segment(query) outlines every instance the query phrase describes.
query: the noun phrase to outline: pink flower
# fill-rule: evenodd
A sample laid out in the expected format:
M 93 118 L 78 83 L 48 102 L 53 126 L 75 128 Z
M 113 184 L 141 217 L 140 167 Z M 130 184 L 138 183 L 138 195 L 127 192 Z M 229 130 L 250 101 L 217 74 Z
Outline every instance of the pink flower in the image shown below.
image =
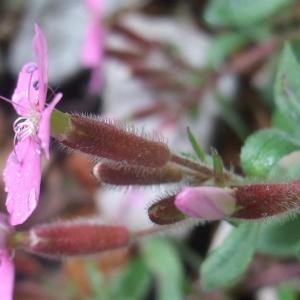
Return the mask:
M 6 238 L 7 234 L 11 229 L 10 225 L 8 224 L 6 216 L 0 213 L 0 283 L 1 281 L 0 288 L 0 300 L 12 300 L 13 298 L 14 273 L 14 264 L 13 264 L 10 251 L 6 248 Z
M 56 104 L 60 101 L 62 94 L 57 94 L 49 105 L 46 105 L 47 87 L 47 47 L 45 38 L 39 27 L 35 24 L 35 35 L 33 41 L 33 46 L 37 62 L 25 64 L 19 74 L 17 86 L 12 97 L 12 104 L 19 116 L 14 123 L 15 141 L 14 149 L 9 156 L 7 160 L 3 175 L 4 176 L 5 190 L 7 193 L 6 205 L 10 216 L 10 221 L 12 225 L 22 224 L 29 217 L 36 207 L 39 198 L 41 177 L 41 161 L 43 154 L 49 159 L 50 125 L 50 120 L 51 114 Z
M 102 6 L 102 0 L 84 0 L 86 6 L 89 13 L 89 21 L 86 30 L 85 39 L 83 45 L 81 60 L 83 66 L 91 69 L 92 71 L 90 83 L 90 87 L 91 91 L 96 91 L 101 83 L 101 79 L 100 77 L 99 70 L 101 66 L 103 58 L 103 49 L 102 45 L 103 33 L 102 29 L 100 25 Z

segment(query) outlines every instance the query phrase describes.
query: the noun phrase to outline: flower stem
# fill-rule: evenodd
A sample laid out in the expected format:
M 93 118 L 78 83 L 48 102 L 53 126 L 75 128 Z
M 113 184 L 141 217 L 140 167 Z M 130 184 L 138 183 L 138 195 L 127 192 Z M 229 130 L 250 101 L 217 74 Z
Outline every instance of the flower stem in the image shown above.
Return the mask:
M 199 162 L 195 162 L 191 160 L 181 157 L 175 154 L 172 154 L 171 157 L 170 161 L 184 167 L 194 171 L 201 175 L 202 179 L 206 177 L 208 181 L 208 179 L 215 179 L 215 182 L 218 186 L 218 178 L 216 178 L 216 175 L 212 167 L 211 167 Z M 239 176 L 228 171 L 224 170 L 223 169 L 223 173 L 222 178 L 223 178 L 222 185 L 223 186 L 225 182 L 235 183 L 239 180 Z
M 205 176 L 206 176 L 208 180 L 209 178 L 213 177 L 214 173 L 213 171 L 203 164 L 197 163 L 188 159 L 175 155 L 177 154 L 172 154 L 171 159 L 171 161 L 177 164 L 185 167 L 200 173 Z

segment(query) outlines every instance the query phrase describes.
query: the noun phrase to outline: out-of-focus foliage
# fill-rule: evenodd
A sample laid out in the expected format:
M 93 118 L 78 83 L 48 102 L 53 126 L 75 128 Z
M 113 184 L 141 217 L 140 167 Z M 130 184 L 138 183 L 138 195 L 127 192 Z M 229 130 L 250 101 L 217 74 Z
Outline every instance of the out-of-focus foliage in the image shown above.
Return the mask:
M 208 22 L 213 25 L 220 26 L 234 26 L 238 28 L 248 26 L 252 26 L 260 22 L 265 21 L 269 17 L 278 12 L 285 6 L 286 6 L 292 2 L 291 0 L 267 0 L 263 1 L 257 0 L 210 0 L 209 4 L 205 13 L 205 17 Z
M 241 276 L 251 261 L 255 251 L 257 238 L 259 234 L 260 224 L 243 223 L 234 229 L 220 247 L 212 252 L 206 260 L 201 264 L 201 275 L 203 287 L 207 290 L 211 290 L 229 285 L 241 278 Z

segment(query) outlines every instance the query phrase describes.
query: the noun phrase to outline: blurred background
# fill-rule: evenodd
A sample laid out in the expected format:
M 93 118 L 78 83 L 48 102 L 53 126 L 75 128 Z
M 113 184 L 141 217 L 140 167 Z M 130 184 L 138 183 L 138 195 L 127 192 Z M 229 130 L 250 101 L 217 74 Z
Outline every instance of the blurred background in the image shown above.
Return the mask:
M 10 98 L 14 90 L 19 70 L 23 64 L 33 59 L 32 42 L 35 23 L 39 24 L 47 39 L 49 62 L 49 98 L 58 90 L 64 95 L 57 108 L 65 112 L 89 113 L 129 122 L 137 132 L 149 132 L 168 142 L 173 151 L 179 153 L 192 153 L 192 148 L 188 141 L 186 130 L 188 125 L 206 152 L 213 146 L 219 152 L 226 166 L 240 174 L 239 153 L 244 140 L 251 132 L 270 126 L 273 103 L 272 88 L 279 54 L 285 41 L 292 41 L 300 56 L 300 2 L 296 0 L 268 0 L 264 1 L 232 0 L 99 0 L 99 6 L 92 8 L 88 1 L 72 0 L 26 0 L 0 0 L 0 95 Z M 222 221 L 202 224 L 179 224 L 154 236 L 143 238 L 128 248 L 109 252 L 90 257 L 68 258 L 58 261 L 42 258 L 19 251 L 14 255 L 17 271 L 15 299 L 64 299 L 68 300 L 125 299 L 157 299 L 161 300 L 200 299 L 297 299 L 297 283 L 291 289 L 286 287 L 284 276 L 255 276 L 272 266 L 273 258 L 259 253 L 242 279 L 233 288 L 206 293 L 202 290 L 199 266 L 203 257 L 223 240 L 230 227 Z M 90 174 L 94 163 L 83 154 L 66 151 L 53 141 L 51 158 L 43 167 L 42 193 L 38 208 L 27 222 L 18 229 L 26 229 L 35 224 L 81 217 L 100 218 L 105 224 L 122 224 L 133 230 L 144 230 L 154 226 L 148 217 L 147 207 L 162 195 L 178 190 L 178 186 L 169 185 L 144 188 L 116 188 L 98 183 Z M 10 104 L 2 101 L 0 107 L 0 167 L 2 170 L 13 143 L 12 123 L 16 116 Z M 98 55 L 92 63 L 82 58 L 89 28 L 96 25 L 97 29 L 94 38 Z M 5 196 L 2 183 L 0 207 L 5 212 Z M 295 277 L 300 276 L 300 269 L 295 272 Z

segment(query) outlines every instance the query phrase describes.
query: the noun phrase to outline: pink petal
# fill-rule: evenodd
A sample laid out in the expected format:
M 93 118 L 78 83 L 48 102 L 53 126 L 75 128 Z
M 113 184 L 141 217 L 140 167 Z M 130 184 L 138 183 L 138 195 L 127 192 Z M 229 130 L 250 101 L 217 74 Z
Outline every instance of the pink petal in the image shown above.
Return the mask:
M 7 252 L 8 251 L 0 250 L 0 299 L 3 300 L 12 300 L 13 298 L 14 274 L 14 266 L 10 256 Z
M 23 116 L 28 115 L 35 106 L 39 100 L 39 91 L 36 89 L 34 87 L 39 78 L 37 66 L 35 63 L 26 63 L 22 68 L 19 74 L 17 85 L 14 92 L 12 96 L 12 103 L 15 109 L 19 115 Z
M 37 24 L 35 24 L 35 35 L 33 39 L 33 47 L 35 52 L 37 65 L 38 67 L 39 90 L 39 110 L 40 112 L 44 109 L 46 99 L 47 87 L 48 77 L 47 79 L 48 65 L 47 44 L 45 37 L 43 33 Z
M 41 154 L 40 143 L 32 138 L 28 138 L 15 144 L 14 150 L 8 157 L 3 174 L 5 186 L 5 190 L 7 193 L 6 206 L 10 216 L 10 221 L 12 225 L 20 224 L 26 221 L 36 207 L 39 198 L 41 177 Z
M 102 42 L 103 36 L 99 21 L 95 20 L 96 21 L 92 20 L 88 25 L 87 27 L 85 39 L 83 46 L 81 60 L 83 65 L 90 68 L 96 68 L 100 67 L 103 59 L 102 46 Z
M 33 41 L 33 45 L 36 57 L 36 63 L 29 63 L 24 65 L 19 75 L 17 85 L 12 98 L 13 105 L 18 114 L 22 116 L 26 116 L 34 111 L 42 112 L 44 108 L 46 99 L 47 87 L 47 46 L 45 38 L 43 34 L 38 25 L 35 25 L 35 35 Z
M 53 110 L 62 97 L 62 93 L 60 93 L 56 95 L 52 101 L 42 113 L 40 122 L 39 126 L 38 135 L 39 138 L 41 143 L 41 147 L 43 150 L 47 159 L 49 158 L 49 152 L 50 132 L 50 122 L 51 114 Z
M 103 4 L 102 5 L 102 0 L 84 0 L 86 7 L 89 9 L 90 13 L 94 14 L 100 17 L 101 11 Z

